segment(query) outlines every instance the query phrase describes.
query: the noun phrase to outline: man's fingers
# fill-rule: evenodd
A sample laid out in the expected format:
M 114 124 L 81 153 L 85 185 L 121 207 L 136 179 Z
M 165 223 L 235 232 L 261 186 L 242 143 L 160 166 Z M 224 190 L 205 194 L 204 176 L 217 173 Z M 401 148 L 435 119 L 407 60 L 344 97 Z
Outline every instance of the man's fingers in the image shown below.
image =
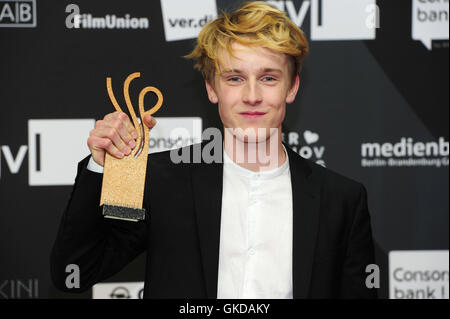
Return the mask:
M 132 136 L 133 139 L 137 139 L 138 136 L 133 124 L 132 123 L 128 116 L 125 113 L 121 112 L 118 114 L 118 118 L 120 122 L 124 125 L 126 130 L 130 136 Z
M 105 153 L 107 152 L 113 156 L 117 158 L 123 158 L 124 154 L 117 149 L 113 144 L 111 140 L 107 138 L 102 138 L 95 136 L 89 136 L 87 143 L 92 155 L 93 160 L 98 164 L 102 166 L 104 165 Z
M 156 121 L 155 118 L 154 118 L 148 114 L 144 116 L 144 122 L 146 126 L 150 129 L 151 129 L 156 125 Z
M 95 135 L 95 136 L 102 139 L 101 143 L 95 145 L 98 147 L 100 147 L 108 151 L 112 156 L 116 155 L 115 149 L 119 150 L 122 154 L 129 155 L 131 152 L 131 147 L 125 143 L 122 139 L 118 131 L 113 127 L 103 127 L 95 129 Z M 108 140 L 108 143 L 102 140 Z M 111 145 L 115 147 L 113 149 Z M 111 153 L 110 150 L 114 150 Z
M 104 161 L 104 151 L 117 158 L 122 158 L 127 155 L 131 154 L 132 150 L 136 147 L 136 139 L 138 135 L 127 114 L 120 112 L 114 112 L 106 115 L 103 120 L 97 121 L 95 127 L 91 132 L 88 141 L 89 148 L 94 159 L 98 164 L 103 165 Z M 157 121 L 149 115 L 144 116 L 144 123 L 150 130 L 154 127 Z
M 126 113 L 115 111 L 117 112 L 110 113 L 105 116 L 103 120 L 104 121 L 99 121 L 102 125 L 115 127 L 117 130 L 119 127 L 119 123 L 124 126 L 131 137 L 136 140 L 138 136 L 138 134 L 134 126 L 129 117 Z M 127 134 L 123 133 L 123 137 L 127 137 Z M 129 143 L 129 140 L 125 141 Z
M 111 155 L 115 157 L 120 159 L 124 157 L 124 153 L 122 152 L 117 148 L 115 146 L 111 141 L 110 139 L 105 138 L 100 141 L 100 144 L 102 148 L 102 149 L 106 149 L 107 152 Z
M 120 137 L 124 142 L 126 145 L 132 149 L 136 146 L 135 140 L 132 134 L 134 132 L 134 128 L 131 123 L 128 117 L 125 113 L 119 113 L 117 117 L 113 120 L 111 122 L 111 127 L 112 127 L 118 132 Z M 126 151 L 122 148 L 119 148 L 123 151 Z M 128 127 L 133 127 L 132 130 Z M 116 144 L 116 146 L 118 146 L 119 147 L 120 146 Z
M 114 145 L 111 140 L 107 138 L 103 138 L 93 137 L 94 140 L 93 145 L 94 151 L 101 151 L 105 152 L 106 151 L 111 155 L 118 158 L 122 158 L 124 157 L 124 153 L 119 151 Z

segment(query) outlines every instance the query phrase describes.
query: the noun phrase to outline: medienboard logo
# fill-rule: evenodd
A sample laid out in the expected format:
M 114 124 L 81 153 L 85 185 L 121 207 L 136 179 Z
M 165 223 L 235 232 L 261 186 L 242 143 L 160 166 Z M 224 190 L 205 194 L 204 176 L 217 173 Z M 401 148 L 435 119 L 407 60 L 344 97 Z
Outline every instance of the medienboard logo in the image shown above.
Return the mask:
M 319 134 L 308 130 L 304 130 L 303 134 L 299 134 L 298 132 L 292 131 L 286 133 L 282 132 L 282 141 L 288 144 L 290 148 L 304 158 L 314 161 L 316 163 L 325 167 L 326 166 L 324 158 L 325 146 L 321 145 L 318 142 L 320 138 Z M 300 136 L 302 136 L 305 143 L 300 142 Z
M 204 25 L 216 18 L 217 15 L 216 0 L 192 0 L 188 1 L 170 0 L 161 0 L 161 6 L 166 42 L 172 41 L 196 38 Z
M 94 285 L 92 291 L 93 293 L 92 298 L 95 299 L 143 299 L 144 282 L 121 282 L 119 283 L 101 283 Z
M 433 40 L 447 40 L 446 45 L 440 47 L 448 47 L 449 33 L 449 1 L 447 0 L 438 1 L 434 0 L 412 0 L 412 24 L 411 28 L 412 32 L 412 40 L 421 41 L 424 46 L 429 50 L 433 50 L 432 49 L 439 46 L 433 46 Z
M 427 142 L 415 141 L 410 137 L 401 137 L 400 141 L 393 143 L 389 142 L 381 143 L 361 143 L 361 166 L 366 168 L 381 167 L 434 167 L 438 168 L 443 167 L 448 167 L 449 163 L 449 142 L 443 137 L 439 137 L 438 141 Z
M 35 28 L 37 24 L 36 0 L 0 0 L 0 27 L 17 28 Z
M 389 252 L 389 295 L 390 299 L 449 299 L 449 250 L 425 250 L 423 251 L 393 251 Z
M 69 13 L 66 18 L 65 23 L 68 29 L 149 29 L 149 19 L 146 17 L 134 17 L 129 14 L 125 14 L 124 16 L 117 16 L 114 14 L 108 14 L 104 16 L 94 16 L 90 13 L 81 13 L 79 6 L 76 4 L 70 4 L 66 6 L 66 13 Z
M 28 182 L 30 186 L 54 186 L 73 185 L 76 175 L 78 163 L 90 153 L 87 144 L 88 135 L 95 125 L 95 119 L 29 119 L 28 124 L 28 145 L 13 146 L 12 149 L 19 149 L 14 155 L 9 145 L 1 145 L 0 162 L 3 157 L 11 174 L 18 174 L 28 151 Z M 175 118 L 156 118 L 158 123 L 150 133 L 149 146 L 149 153 L 164 151 L 201 142 L 202 128 L 202 119 L 197 117 L 185 117 Z M 0 164 L 0 179 L 2 174 Z

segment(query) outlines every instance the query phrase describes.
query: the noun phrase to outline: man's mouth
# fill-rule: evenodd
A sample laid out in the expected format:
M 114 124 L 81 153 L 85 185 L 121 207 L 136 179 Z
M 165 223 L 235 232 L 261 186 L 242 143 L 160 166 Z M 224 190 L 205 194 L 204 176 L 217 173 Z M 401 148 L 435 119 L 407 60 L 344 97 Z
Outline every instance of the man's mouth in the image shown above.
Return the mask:
M 240 112 L 241 115 L 247 118 L 257 118 L 262 116 L 266 114 L 265 112 L 251 111 L 247 111 L 245 112 Z

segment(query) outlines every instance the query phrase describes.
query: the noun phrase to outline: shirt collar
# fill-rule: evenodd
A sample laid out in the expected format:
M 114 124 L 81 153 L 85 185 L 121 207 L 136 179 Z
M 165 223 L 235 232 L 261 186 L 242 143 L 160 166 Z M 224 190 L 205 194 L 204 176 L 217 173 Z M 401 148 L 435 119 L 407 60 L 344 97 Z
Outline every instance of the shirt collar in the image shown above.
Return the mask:
M 286 154 L 286 160 L 281 166 L 271 170 L 267 170 L 258 172 L 252 171 L 240 166 L 234 162 L 232 160 L 225 151 L 225 147 L 223 150 L 224 169 L 231 171 L 241 176 L 251 179 L 259 179 L 263 180 L 272 179 L 277 177 L 281 175 L 287 171 L 289 167 L 289 162 L 288 153 L 286 150 L 284 145 L 282 144 L 284 153 Z

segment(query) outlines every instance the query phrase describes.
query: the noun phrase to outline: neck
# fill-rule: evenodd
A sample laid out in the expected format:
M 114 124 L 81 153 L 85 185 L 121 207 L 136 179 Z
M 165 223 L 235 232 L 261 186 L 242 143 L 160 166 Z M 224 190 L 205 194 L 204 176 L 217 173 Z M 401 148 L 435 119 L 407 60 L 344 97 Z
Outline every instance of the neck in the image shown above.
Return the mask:
M 276 130 L 265 139 L 261 141 L 246 141 L 233 134 L 225 127 L 224 150 L 234 163 L 246 169 L 257 172 L 262 171 L 271 170 L 281 166 L 286 160 L 286 155 L 282 143 L 281 129 Z

